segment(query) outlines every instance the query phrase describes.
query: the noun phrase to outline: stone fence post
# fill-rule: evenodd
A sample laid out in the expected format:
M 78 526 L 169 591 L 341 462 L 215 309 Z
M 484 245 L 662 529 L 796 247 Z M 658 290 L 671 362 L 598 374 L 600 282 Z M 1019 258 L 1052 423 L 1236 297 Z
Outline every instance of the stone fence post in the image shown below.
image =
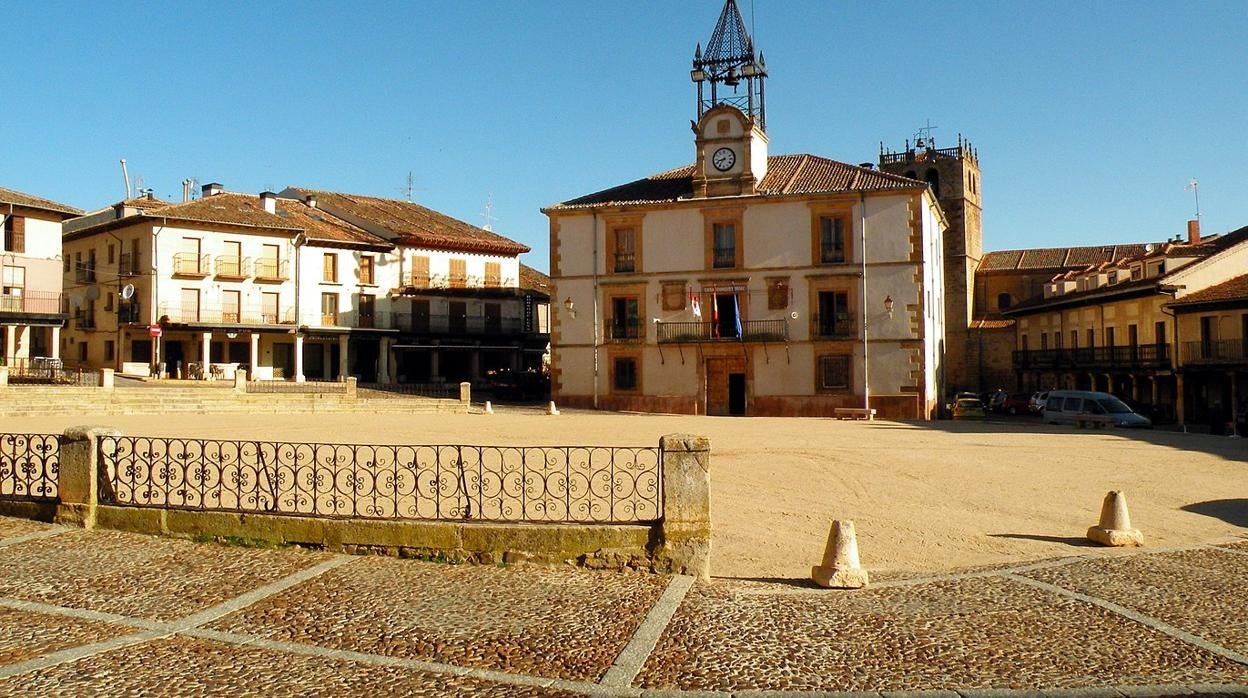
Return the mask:
M 460 387 L 459 398 L 460 402 L 467 403 L 471 402 L 471 382 L 461 382 L 459 386 Z
M 671 434 L 661 437 L 659 445 L 663 477 L 661 546 L 656 555 L 662 571 L 695 575 L 705 580 L 710 578 L 711 532 L 710 491 L 710 443 L 707 437 L 688 434 Z
M 99 370 L 99 382 L 102 389 L 110 391 L 114 389 L 115 385 L 114 369 L 108 368 L 103 368 Z
M 92 426 L 77 426 L 66 429 L 62 435 L 59 452 L 58 487 L 59 501 L 55 517 L 56 523 L 90 529 L 95 526 L 99 492 L 100 472 L 98 455 L 100 438 L 106 436 L 119 436 L 120 432 L 110 427 Z
M 354 376 L 345 377 L 345 398 L 349 401 L 356 401 L 358 397 L 358 378 Z
M 248 371 L 240 369 L 236 369 L 234 376 L 234 381 L 233 390 L 236 392 L 245 392 L 248 378 Z
M 9 369 L 7 365 L 5 366 L 0 366 L 0 387 L 7 387 L 9 382 Z

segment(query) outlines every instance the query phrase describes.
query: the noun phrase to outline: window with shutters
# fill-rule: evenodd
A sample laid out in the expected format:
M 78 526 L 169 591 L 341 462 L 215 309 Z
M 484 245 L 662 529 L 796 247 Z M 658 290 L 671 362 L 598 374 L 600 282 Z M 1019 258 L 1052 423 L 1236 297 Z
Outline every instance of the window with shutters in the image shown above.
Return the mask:
M 338 283 L 338 263 L 337 254 L 333 253 L 325 253 L 323 256 L 323 282 L 330 283 Z
M 370 255 L 362 255 L 360 258 L 359 272 L 360 276 L 360 283 L 368 285 L 375 285 L 375 258 Z
M 4 226 L 4 250 L 8 252 L 19 253 L 25 253 L 25 218 L 20 216 L 11 216 L 5 217 Z
M 826 355 L 818 357 L 817 366 L 818 374 L 816 388 L 821 391 L 848 391 L 851 387 L 851 357 L 847 355 Z
M 485 268 L 485 287 L 497 288 L 501 286 L 501 264 L 497 262 L 486 262 L 484 266 Z
M 321 300 L 321 313 L 323 326 L 336 326 L 338 323 L 338 293 L 322 293 Z
M 430 260 L 428 256 L 421 255 L 415 256 L 411 259 L 411 270 L 404 276 L 403 285 L 407 287 L 418 288 L 428 288 L 430 285 Z
M 449 260 L 449 273 L 448 278 L 449 286 L 453 288 L 465 288 L 467 285 L 466 260 L 461 258 L 453 258 Z

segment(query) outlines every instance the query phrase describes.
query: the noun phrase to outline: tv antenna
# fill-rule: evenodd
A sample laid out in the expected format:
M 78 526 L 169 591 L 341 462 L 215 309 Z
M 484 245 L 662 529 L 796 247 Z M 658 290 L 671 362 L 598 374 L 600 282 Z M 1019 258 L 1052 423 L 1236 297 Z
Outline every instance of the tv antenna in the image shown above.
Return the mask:
M 487 200 L 482 214 L 484 219 L 484 224 L 482 228 L 487 231 L 493 231 L 492 225 L 497 219 L 493 214 L 492 192 L 487 193 L 487 194 Z
M 404 195 L 405 199 L 408 203 L 412 203 L 414 193 L 420 189 L 416 186 L 416 179 L 411 171 L 408 172 L 405 186 L 400 188 L 400 192 Z
M 1199 183 L 1195 178 L 1192 178 L 1185 188 L 1193 192 L 1195 200 L 1195 211 L 1196 219 L 1200 220 L 1199 195 L 1198 191 Z
M 917 129 L 915 136 L 915 144 L 916 148 L 922 148 L 926 147 L 931 148 L 935 148 L 934 138 L 931 133 L 938 127 L 931 124 L 929 119 L 925 119 L 925 125 Z

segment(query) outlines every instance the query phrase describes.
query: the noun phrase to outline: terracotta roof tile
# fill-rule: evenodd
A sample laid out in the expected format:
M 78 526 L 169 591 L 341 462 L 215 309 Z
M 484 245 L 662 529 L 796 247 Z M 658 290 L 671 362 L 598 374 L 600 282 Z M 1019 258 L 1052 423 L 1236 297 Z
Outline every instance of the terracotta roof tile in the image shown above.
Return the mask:
M 552 289 L 549 276 L 536 269 L 524 264 L 520 264 L 519 279 L 519 287 L 522 289 L 534 290 L 549 295 Z
M 772 156 L 768 157 L 768 171 L 757 187 L 760 195 L 782 195 L 845 192 L 861 190 L 874 191 L 903 190 L 926 186 L 921 182 L 896 175 L 807 154 Z M 666 202 L 692 198 L 694 165 L 688 165 L 550 206 L 545 210 L 563 210 L 608 205 L 632 205 Z
M 236 193 L 222 193 L 192 201 L 144 211 L 144 215 L 178 220 L 217 223 L 267 228 L 281 230 L 301 230 L 301 226 L 275 214 L 266 213 L 257 195 Z
M 122 200 L 119 204 L 128 207 L 144 210 L 165 207 L 173 205 L 172 202 L 165 201 L 158 198 L 145 196 Z
M 971 329 L 1000 329 L 1012 327 L 1016 324 L 1014 320 L 996 315 L 982 315 L 973 319 L 971 325 Z
M 1146 244 L 1132 244 L 1077 247 L 1061 247 L 987 252 L 981 260 L 979 271 L 1004 271 L 1081 269 L 1107 262 L 1118 261 L 1145 255 Z
M 414 203 L 383 198 L 291 187 L 285 191 L 300 196 L 315 195 L 317 206 L 370 232 L 388 239 L 397 244 L 491 254 L 516 255 L 530 251 L 529 247 L 497 234 L 458 220 Z
M 83 211 L 74 207 L 47 199 L 0 187 L 0 204 L 9 204 L 60 213 L 79 215 L 83 214 Z
M 394 246 L 385 240 L 326 212 L 308 207 L 302 202 L 290 199 L 277 198 L 276 205 L 278 216 L 285 219 L 287 223 L 302 228 L 311 242 L 345 243 L 390 249 Z
M 1248 274 L 1244 274 L 1221 283 L 1184 296 L 1180 299 L 1167 304 L 1173 306 L 1180 306 L 1222 301 L 1243 301 L 1248 302 Z

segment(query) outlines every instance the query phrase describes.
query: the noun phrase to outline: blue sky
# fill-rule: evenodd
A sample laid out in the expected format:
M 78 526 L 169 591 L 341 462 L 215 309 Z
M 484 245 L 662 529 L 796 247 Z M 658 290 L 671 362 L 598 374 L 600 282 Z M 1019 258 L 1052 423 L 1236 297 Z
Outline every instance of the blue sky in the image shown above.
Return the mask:
M 533 247 L 528 263 L 547 269 L 547 224 L 540 207 L 693 161 L 694 91 L 688 76 L 694 45 L 708 39 L 723 2 L 497 1 L 474 2 L 246 3 L 47 2 L 5 3 L 7 86 L 0 97 L 0 185 L 92 209 L 117 201 L 124 192 L 118 159 L 159 196 L 176 199 L 187 176 L 249 193 L 295 185 L 401 198 L 409 171 L 415 176 L 415 201 L 480 226 L 491 194 L 495 230 Z M 1205 233 L 1248 226 L 1248 6 L 1243 2 L 802 2 L 795 0 L 738 0 L 769 65 L 768 122 L 772 154 L 806 152 L 854 163 L 876 159 L 880 141 L 898 148 L 930 119 L 939 145 L 950 146 L 964 132 L 981 153 L 986 249 L 1149 241 L 1181 233 L 1195 206 L 1186 182 L 1197 177 Z

